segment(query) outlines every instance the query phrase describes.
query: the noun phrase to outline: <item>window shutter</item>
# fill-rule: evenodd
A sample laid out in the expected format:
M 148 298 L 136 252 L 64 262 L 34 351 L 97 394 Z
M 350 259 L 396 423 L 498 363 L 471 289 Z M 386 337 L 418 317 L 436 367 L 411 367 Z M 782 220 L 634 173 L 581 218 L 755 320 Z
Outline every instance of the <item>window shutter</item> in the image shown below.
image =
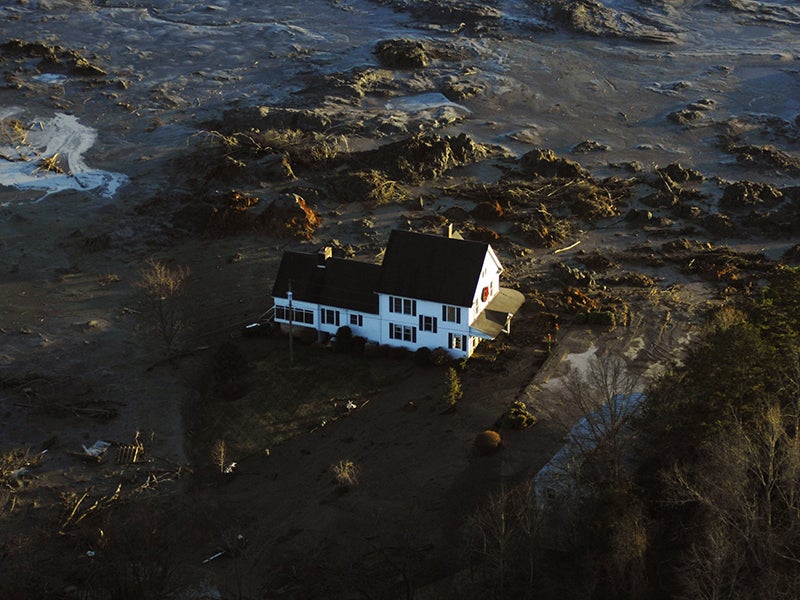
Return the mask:
M 452 333 L 448 333 L 448 348 L 452 348 L 453 344 L 453 335 Z
M 444 304 L 442 307 L 442 320 L 445 321 L 447 320 L 447 308 Z
M 422 330 L 423 330 L 423 316 L 421 315 L 419 315 L 418 324 L 419 329 Z
M 467 350 L 466 340 L 466 336 L 462 334 L 461 338 L 462 342 L 461 346 L 462 350 Z
M 412 327 L 412 342 L 415 343 L 416 343 L 417 339 L 416 332 L 417 334 L 417 329 Z
M 432 319 L 432 325 L 433 325 L 432 329 L 434 334 L 437 333 L 437 320 L 434 316 Z
M 460 307 L 456 307 L 456 323 L 460 324 L 461 322 L 461 309 Z
M 336 326 L 339 326 L 340 324 L 340 311 L 336 311 L 335 316 L 335 322 Z

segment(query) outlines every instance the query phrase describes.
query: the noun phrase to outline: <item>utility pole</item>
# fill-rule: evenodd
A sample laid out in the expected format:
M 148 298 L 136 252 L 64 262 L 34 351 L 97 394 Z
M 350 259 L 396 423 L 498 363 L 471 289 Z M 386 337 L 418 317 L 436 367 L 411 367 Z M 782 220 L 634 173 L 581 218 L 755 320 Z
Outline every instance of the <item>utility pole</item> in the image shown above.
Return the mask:
M 289 365 L 290 371 L 293 367 L 293 330 L 292 326 L 293 318 L 293 303 L 292 305 L 293 295 L 291 283 L 291 279 L 288 280 L 288 290 L 287 294 L 288 298 L 288 314 L 289 356 Z

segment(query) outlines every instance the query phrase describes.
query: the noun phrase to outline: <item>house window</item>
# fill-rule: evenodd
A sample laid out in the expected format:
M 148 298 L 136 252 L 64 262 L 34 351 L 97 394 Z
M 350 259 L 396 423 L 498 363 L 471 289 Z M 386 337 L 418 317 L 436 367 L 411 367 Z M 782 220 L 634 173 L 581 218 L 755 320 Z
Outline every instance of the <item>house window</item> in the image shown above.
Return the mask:
M 288 307 L 280 306 L 275 306 L 275 320 L 289 321 L 291 315 L 292 322 L 307 324 L 314 324 L 314 311 L 294 308 L 291 312 Z
M 357 314 L 351 314 L 349 319 L 350 323 L 351 326 L 355 326 L 362 327 L 363 325 L 363 315 Z
M 466 346 L 467 342 L 465 335 L 457 335 L 450 333 L 448 336 L 449 340 L 448 344 L 449 348 L 453 349 L 462 350 L 466 350 Z
M 395 313 L 411 315 L 416 317 L 416 300 L 404 298 L 394 297 L 389 296 L 389 311 Z
M 448 322 L 461 323 L 461 308 L 454 306 L 442 305 L 442 320 Z
M 331 309 L 321 309 L 321 322 L 324 324 L 336 325 L 337 327 L 340 323 L 340 316 L 338 311 Z
M 416 343 L 416 329 L 415 327 L 389 323 L 389 338 L 409 342 Z
M 437 318 L 430 316 L 420 315 L 419 320 L 419 329 L 422 331 L 427 331 L 437 333 Z

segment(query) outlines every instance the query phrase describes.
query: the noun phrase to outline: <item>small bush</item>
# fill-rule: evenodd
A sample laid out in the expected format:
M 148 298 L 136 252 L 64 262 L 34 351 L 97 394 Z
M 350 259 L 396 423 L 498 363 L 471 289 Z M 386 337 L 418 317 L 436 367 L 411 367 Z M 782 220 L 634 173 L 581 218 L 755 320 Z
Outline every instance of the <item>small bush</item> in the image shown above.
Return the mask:
M 391 346 L 388 351 L 388 356 L 395 360 L 405 360 L 410 359 L 413 353 L 408 348 Z
M 346 353 L 352 352 L 354 347 L 354 339 L 352 329 L 348 326 L 342 326 L 337 329 L 334 348 L 337 352 Z
M 510 429 L 524 430 L 538 422 L 536 418 L 528 409 L 527 405 L 521 401 L 514 401 L 503 415 L 500 421 L 502 427 Z
M 445 404 L 449 407 L 453 407 L 462 399 L 463 395 L 460 379 L 455 369 L 451 367 L 447 369 L 446 382 L 446 387 L 444 397 Z
M 474 448 L 477 454 L 483 456 L 491 454 L 498 450 L 501 444 L 501 438 L 500 434 L 492 430 L 485 430 L 477 435 L 474 441 Z
M 364 336 L 353 336 L 353 352 L 357 354 L 363 354 L 365 351 L 367 340 Z
M 452 358 L 446 349 L 440 347 L 432 350 L 430 356 L 430 362 L 434 365 L 439 366 L 443 366 L 449 364 Z
M 350 460 L 342 459 L 338 463 L 331 465 L 331 469 L 334 474 L 335 482 L 339 487 L 353 487 L 358 484 L 358 466 Z
M 414 356 L 414 362 L 419 366 L 427 366 L 431 364 L 431 350 L 426 347 L 421 347 L 415 351 Z

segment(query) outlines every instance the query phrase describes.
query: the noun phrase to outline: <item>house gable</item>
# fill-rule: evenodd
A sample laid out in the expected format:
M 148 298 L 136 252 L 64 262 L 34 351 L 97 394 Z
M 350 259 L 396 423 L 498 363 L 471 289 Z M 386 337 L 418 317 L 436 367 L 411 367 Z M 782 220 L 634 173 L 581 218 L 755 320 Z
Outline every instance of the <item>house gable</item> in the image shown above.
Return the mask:
M 385 253 L 377 290 L 381 294 L 406 298 L 413 298 L 450 305 L 467 307 L 471 306 L 487 253 L 490 249 L 488 244 L 408 231 L 394 230 L 390 236 Z

